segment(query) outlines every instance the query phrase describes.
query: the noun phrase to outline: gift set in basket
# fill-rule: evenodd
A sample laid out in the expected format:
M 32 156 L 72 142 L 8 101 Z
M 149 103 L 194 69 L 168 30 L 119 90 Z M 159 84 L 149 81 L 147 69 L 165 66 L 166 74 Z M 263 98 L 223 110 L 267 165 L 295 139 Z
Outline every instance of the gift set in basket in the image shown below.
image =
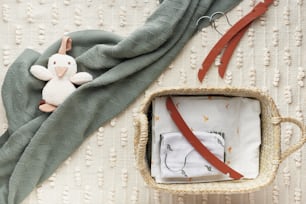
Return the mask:
M 272 98 L 265 93 L 257 89 L 233 88 L 169 88 L 153 93 L 147 97 L 142 108 L 136 125 L 135 146 L 136 159 L 138 168 L 147 184 L 156 189 L 173 193 L 190 194 L 229 194 L 253 192 L 269 184 L 274 180 L 280 163 L 299 148 L 306 142 L 305 127 L 301 121 L 291 118 L 281 116 Z M 259 3 L 246 15 L 237 22 L 224 34 L 210 51 L 203 62 L 197 77 L 201 83 L 217 56 L 221 54 L 218 70 L 220 77 L 223 78 L 228 64 L 235 48 L 251 23 L 265 13 L 274 2 L 270 0 L 266 0 Z M 281 146 L 281 127 L 282 123 L 293 123 L 300 129 L 301 133 L 295 144 L 283 150 Z M 211 16 L 203 16 L 197 22 L 207 19 L 214 25 L 214 16 L 221 13 L 217 12 Z
M 153 188 L 173 193 L 192 194 L 224 194 L 253 192 L 271 183 L 275 177 L 280 163 L 303 145 L 306 141 L 306 133 L 304 124 L 296 119 L 281 116 L 272 98 L 262 91 L 255 89 L 231 88 L 169 88 L 153 93 L 146 98 L 143 105 L 136 125 L 135 146 L 135 151 L 138 168 L 146 183 Z M 281 150 L 281 124 L 287 122 L 298 126 L 301 131 L 301 135 L 297 142 L 285 150 Z

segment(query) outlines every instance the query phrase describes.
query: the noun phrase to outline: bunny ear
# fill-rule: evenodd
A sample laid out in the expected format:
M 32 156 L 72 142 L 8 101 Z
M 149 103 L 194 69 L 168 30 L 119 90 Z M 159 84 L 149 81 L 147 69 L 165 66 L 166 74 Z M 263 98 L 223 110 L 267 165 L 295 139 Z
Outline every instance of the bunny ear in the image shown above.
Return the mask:
M 61 45 L 58 51 L 59 54 L 66 54 L 66 50 L 67 51 L 71 50 L 72 46 L 72 39 L 70 37 L 66 36 L 65 35 L 62 39 Z

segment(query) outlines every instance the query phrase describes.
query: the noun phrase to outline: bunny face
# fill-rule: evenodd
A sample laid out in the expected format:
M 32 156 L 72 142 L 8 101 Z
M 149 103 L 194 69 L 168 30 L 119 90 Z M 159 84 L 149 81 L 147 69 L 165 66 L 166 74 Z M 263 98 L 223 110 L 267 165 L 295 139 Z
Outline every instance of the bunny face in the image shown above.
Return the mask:
M 68 55 L 58 54 L 54 54 L 49 58 L 48 65 L 48 70 L 53 74 L 59 78 L 68 79 L 77 73 L 77 65 L 75 59 Z

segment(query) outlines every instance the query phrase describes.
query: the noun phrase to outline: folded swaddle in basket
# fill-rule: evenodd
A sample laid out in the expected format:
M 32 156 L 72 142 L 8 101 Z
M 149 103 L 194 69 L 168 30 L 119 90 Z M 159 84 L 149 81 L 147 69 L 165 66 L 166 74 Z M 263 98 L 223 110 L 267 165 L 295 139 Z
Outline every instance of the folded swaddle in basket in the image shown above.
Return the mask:
M 207 177 L 207 179 L 213 177 L 220 176 L 222 173 L 219 171 L 201 156 L 192 146 L 185 138 L 180 132 L 172 132 L 168 133 L 163 133 L 161 136 L 160 155 L 160 159 L 161 179 L 169 181 L 173 180 L 186 181 L 190 181 L 194 178 L 201 178 Z M 224 161 L 224 138 L 218 134 L 214 133 L 206 132 L 193 132 L 205 146 L 216 156 L 222 161 Z
M 260 104 L 258 100 L 248 98 L 240 97 L 206 96 L 173 96 L 172 98 L 182 116 L 190 128 L 196 132 L 210 132 L 219 133 L 224 136 L 225 144 L 225 155 L 224 162 L 232 168 L 239 172 L 246 178 L 252 179 L 257 177 L 259 169 L 259 148 L 261 143 L 260 112 Z M 164 156 L 163 151 L 164 151 L 163 140 L 161 136 L 165 133 L 178 132 L 179 131 L 169 115 L 165 105 L 166 97 L 158 97 L 153 100 L 152 107 L 153 114 L 152 127 L 152 151 L 151 174 L 158 183 L 171 183 L 194 182 L 207 182 L 223 180 L 229 180 L 229 176 L 222 174 L 214 177 L 194 174 L 187 179 L 182 177 L 173 178 L 169 179 L 164 176 L 165 168 L 163 160 Z M 177 154 L 177 166 L 182 165 L 187 150 L 182 150 L 182 152 Z M 176 143 L 179 143 L 178 135 Z M 198 167 L 199 172 L 202 167 Z

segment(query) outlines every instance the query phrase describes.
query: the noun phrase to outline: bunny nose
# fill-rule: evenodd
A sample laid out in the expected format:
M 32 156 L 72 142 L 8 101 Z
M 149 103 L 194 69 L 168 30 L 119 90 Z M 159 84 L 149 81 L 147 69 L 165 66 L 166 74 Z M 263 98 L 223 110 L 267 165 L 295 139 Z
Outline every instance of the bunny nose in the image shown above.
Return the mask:
M 68 69 L 67 67 L 55 67 L 55 71 L 57 76 L 60 78 L 62 78 L 64 76 Z

